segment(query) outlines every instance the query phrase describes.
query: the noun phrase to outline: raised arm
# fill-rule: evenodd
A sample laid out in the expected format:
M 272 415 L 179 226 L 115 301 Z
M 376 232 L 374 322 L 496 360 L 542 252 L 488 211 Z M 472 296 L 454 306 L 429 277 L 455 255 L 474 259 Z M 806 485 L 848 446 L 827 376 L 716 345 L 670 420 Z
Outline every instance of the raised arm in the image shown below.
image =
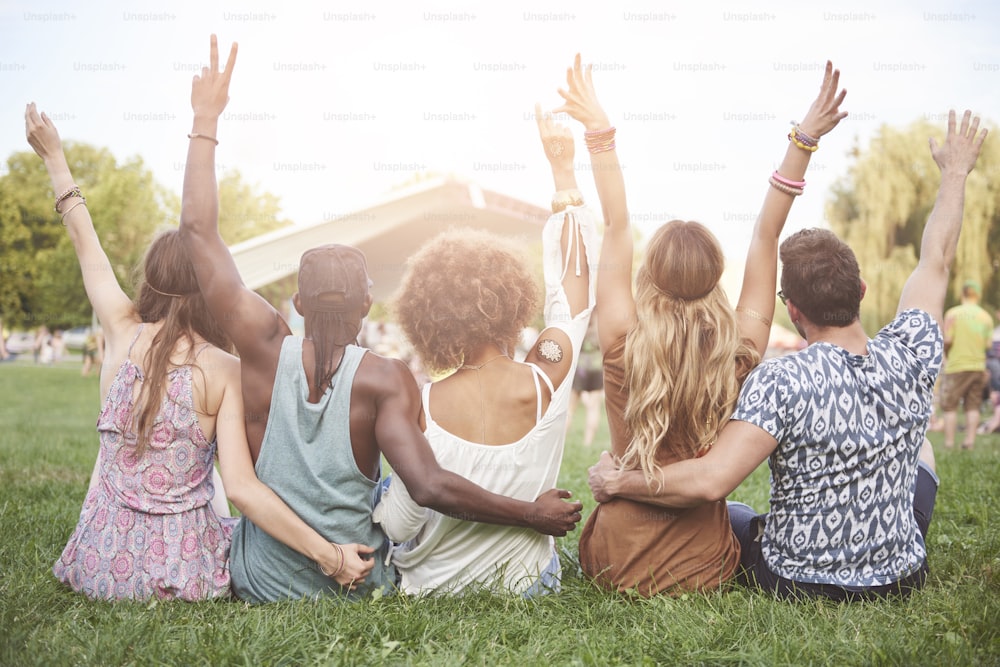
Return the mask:
M 221 361 L 211 365 L 217 380 L 224 383 L 224 391 L 216 420 L 218 451 L 222 477 L 229 498 L 242 514 L 272 537 L 317 563 L 323 572 L 345 587 L 352 588 L 363 583 L 375 561 L 362 557 L 374 551 L 366 545 L 358 544 L 335 545 L 329 542 L 297 516 L 278 495 L 257 478 L 246 439 L 240 381 L 239 361 L 220 351 L 214 351 Z
M 379 373 L 371 374 L 373 385 L 365 389 L 378 396 L 374 434 L 394 473 L 405 484 L 412 499 L 419 505 L 433 509 L 443 514 L 464 520 L 532 528 L 540 533 L 561 536 L 572 530 L 580 519 L 581 503 L 565 501 L 571 496 L 570 491 L 555 489 L 548 491 L 532 502 L 517 500 L 489 492 L 460 476 L 441 468 L 430 447 L 417 425 L 420 397 L 412 376 L 404 364 L 391 360 L 381 360 L 385 365 Z M 369 354 L 363 363 L 380 363 Z
M 624 181 L 614 142 L 614 129 L 597 99 L 592 80 L 592 67 L 582 68 L 581 57 L 577 54 L 572 68 L 567 69 L 567 90 L 558 90 L 565 103 L 554 112 L 565 112 L 584 125 L 586 142 L 591 156 L 592 169 L 603 212 L 605 230 L 597 275 L 597 300 L 600 305 L 598 332 L 602 351 L 627 332 L 635 322 L 636 313 L 632 290 L 632 269 L 633 241 L 628 215 Z
M 100 243 L 82 192 L 75 186 L 56 126 L 46 114 L 39 114 L 34 103 L 27 105 L 25 115 L 27 141 L 42 159 L 48 172 L 57 201 L 55 207 L 67 229 L 79 262 L 87 296 L 98 318 L 106 330 L 110 345 L 114 346 L 125 334 L 127 327 L 136 321 L 133 305 L 118 283 L 110 262 Z
M 944 144 L 939 146 L 933 137 L 929 142 L 932 155 L 941 172 L 941 182 L 937 198 L 923 233 L 918 264 L 904 286 L 897 312 L 917 307 L 929 313 L 941 324 L 950 266 L 955 257 L 963 217 L 966 177 L 974 168 L 988 130 L 978 131 L 980 119 L 972 116 L 971 111 L 965 110 L 960 126 L 956 132 L 956 114 L 952 109 L 949 113 L 947 133 Z
M 552 214 L 542 229 L 545 294 L 544 318 L 546 326 L 526 356 L 526 360 L 538 365 L 558 388 L 574 369 L 595 302 L 596 226 L 591 210 L 583 205 L 582 196 L 577 188 L 573 164 L 575 152 L 572 134 L 567 128 L 553 121 L 550 114 L 544 114 L 536 103 L 535 112 L 541 143 L 551 167 L 556 191 L 552 201 Z
M 183 184 L 180 231 L 195 269 L 199 286 L 212 313 L 234 343 L 244 360 L 276 359 L 280 348 L 280 341 L 288 332 L 287 326 L 273 307 L 244 284 L 233 259 L 218 230 L 218 196 L 215 172 L 215 157 L 219 118 L 228 101 L 228 90 L 237 54 L 237 44 L 233 44 L 224 72 L 219 70 L 217 36 L 211 35 L 210 65 L 193 78 L 191 100 L 194 115 Z
M 763 354 L 766 349 L 774 312 L 779 238 L 795 197 L 802 191 L 806 169 L 819 139 L 833 129 L 848 114 L 839 110 L 847 91 L 838 89 L 840 72 L 828 60 L 819 94 L 800 123 L 793 129 L 783 161 L 771 179 L 760 214 L 756 222 L 746 261 L 742 288 L 737 308 L 738 321 L 743 337 L 752 340 L 759 353 Z

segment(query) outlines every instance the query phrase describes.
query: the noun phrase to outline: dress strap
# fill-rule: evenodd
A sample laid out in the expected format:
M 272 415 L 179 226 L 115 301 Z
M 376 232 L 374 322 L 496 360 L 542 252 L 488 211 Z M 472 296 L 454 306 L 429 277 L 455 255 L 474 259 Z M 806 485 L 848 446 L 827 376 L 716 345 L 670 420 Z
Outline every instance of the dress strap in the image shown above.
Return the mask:
M 140 323 L 129 345 L 127 353 L 127 358 L 131 359 L 132 350 L 140 335 L 144 327 L 144 323 Z

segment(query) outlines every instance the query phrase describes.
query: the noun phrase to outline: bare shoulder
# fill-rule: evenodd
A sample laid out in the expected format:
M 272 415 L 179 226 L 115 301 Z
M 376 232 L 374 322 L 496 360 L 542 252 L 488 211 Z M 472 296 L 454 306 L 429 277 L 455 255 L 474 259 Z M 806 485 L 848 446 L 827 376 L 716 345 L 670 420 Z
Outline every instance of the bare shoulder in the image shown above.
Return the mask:
M 395 390 L 401 382 L 407 382 L 415 386 L 415 381 L 406 364 L 402 360 L 381 356 L 368 349 L 360 363 L 355 382 L 361 381 L 364 385 L 382 386 L 387 390 Z
M 220 378 L 230 379 L 235 377 L 238 381 L 240 372 L 240 359 L 233 355 L 213 345 L 208 345 L 198 356 L 197 364 L 209 375 L 219 374 Z

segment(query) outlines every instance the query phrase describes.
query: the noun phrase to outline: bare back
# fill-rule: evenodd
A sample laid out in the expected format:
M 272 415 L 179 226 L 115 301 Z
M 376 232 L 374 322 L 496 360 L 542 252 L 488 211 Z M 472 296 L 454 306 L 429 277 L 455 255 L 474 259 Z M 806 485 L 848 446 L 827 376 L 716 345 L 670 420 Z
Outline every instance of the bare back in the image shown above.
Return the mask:
M 551 397 L 546 384 L 539 382 L 540 393 L 530 366 L 504 358 L 488 364 L 479 369 L 460 369 L 450 376 L 434 384 L 431 389 L 430 413 L 435 422 L 452 434 L 466 441 L 488 445 L 504 445 L 519 441 L 537 424 L 539 394 L 542 413 L 548 408 Z

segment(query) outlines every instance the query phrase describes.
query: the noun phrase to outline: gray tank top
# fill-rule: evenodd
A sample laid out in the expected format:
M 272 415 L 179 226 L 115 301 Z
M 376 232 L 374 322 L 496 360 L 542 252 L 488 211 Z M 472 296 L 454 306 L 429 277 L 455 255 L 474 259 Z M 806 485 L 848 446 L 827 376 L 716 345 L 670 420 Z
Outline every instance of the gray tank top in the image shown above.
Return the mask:
M 381 484 L 368 478 L 357 467 L 350 440 L 350 399 L 354 376 L 367 349 L 351 345 L 345 349 L 343 361 L 332 380 L 332 388 L 325 392 L 318 403 L 308 403 L 309 384 L 302 366 L 302 338 L 288 335 L 282 343 L 267 425 L 255 469 L 259 479 L 276 492 L 297 515 L 332 543 L 364 543 L 378 550 L 370 556 L 377 561 L 364 586 L 349 594 L 337 582 L 321 573 L 316 563 L 274 539 L 244 517 L 234 530 L 230 561 L 233 592 L 240 598 L 252 602 L 319 596 L 363 597 L 378 587 L 389 591 L 395 579 L 394 571 L 384 564 L 388 543 L 379 527 L 372 522 L 371 513 L 381 494 Z

